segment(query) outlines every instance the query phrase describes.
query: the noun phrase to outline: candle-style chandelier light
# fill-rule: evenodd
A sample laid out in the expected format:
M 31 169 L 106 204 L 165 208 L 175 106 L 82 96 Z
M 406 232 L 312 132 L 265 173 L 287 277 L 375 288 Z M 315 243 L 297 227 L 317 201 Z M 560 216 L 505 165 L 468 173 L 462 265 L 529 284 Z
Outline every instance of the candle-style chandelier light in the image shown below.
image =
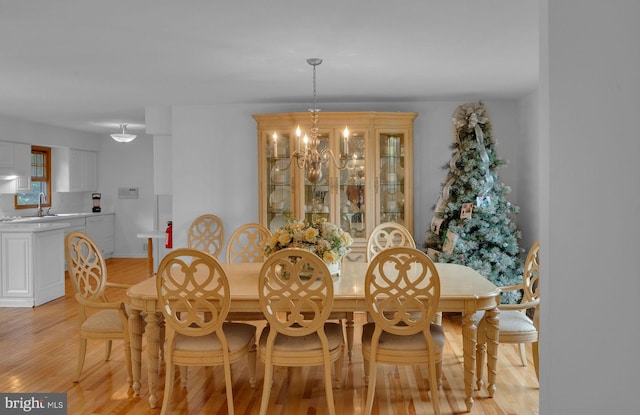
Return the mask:
M 317 149 L 320 142 L 318 135 L 319 130 L 317 126 L 318 114 L 321 110 L 316 108 L 316 67 L 322 63 L 322 59 L 318 58 L 308 58 L 307 63 L 313 66 L 313 106 L 310 110 L 312 123 L 309 137 L 306 133 L 302 138 L 302 132 L 299 125 L 296 130 L 296 149 L 291 156 L 289 163 L 283 166 L 278 163 L 278 158 L 277 143 L 278 137 L 276 132 L 273 133 L 274 149 L 274 157 L 275 165 L 277 170 L 285 170 L 289 169 L 294 159 L 297 166 L 304 171 L 307 179 L 310 183 L 315 184 L 321 181 L 323 176 L 322 167 L 328 165 L 331 160 L 338 170 L 346 169 L 349 156 L 348 140 L 349 138 L 349 131 L 346 126 L 343 132 L 343 141 L 344 139 L 343 151 L 340 155 L 338 160 L 329 148 Z

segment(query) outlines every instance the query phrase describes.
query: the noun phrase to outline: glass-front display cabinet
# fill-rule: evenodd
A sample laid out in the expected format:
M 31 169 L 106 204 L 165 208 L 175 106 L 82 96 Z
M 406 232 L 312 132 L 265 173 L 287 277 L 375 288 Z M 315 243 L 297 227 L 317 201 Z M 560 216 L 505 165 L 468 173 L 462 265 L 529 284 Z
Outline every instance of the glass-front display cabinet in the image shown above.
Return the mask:
M 418 113 L 358 112 L 318 112 L 316 140 L 317 149 L 326 163 L 319 163 L 318 170 L 310 175 L 308 170 L 298 166 L 300 160 L 293 155 L 303 153 L 311 144 L 302 137 L 311 135 L 312 120 L 310 112 L 252 115 L 257 122 L 258 140 L 259 221 L 273 232 L 285 224 L 288 218 L 303 219 L 310 222 L 322 217 L 350 232 L 354 240 L 348 260 L 366 260 L 366 244 L 369 234 L 378 224 L 391 221 L 402 224 L 413 233 L 413 175 L 412 171 L 413 137 L 413 121 Z

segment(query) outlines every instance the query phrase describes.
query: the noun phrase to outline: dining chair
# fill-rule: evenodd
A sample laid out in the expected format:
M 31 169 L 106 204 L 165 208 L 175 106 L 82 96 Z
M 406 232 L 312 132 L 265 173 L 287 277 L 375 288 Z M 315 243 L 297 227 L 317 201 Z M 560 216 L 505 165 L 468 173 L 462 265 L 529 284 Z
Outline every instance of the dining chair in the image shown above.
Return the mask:
M 209 253 L 218 259 L 223 249 L 224 243 L 224 228 L 221 220 L 218 216 L 211 214 L 204 214 L 195 219 L 189 227 L 187 239 L 187 247 L 204 251 Z
M 395 246 L 404 246 L 413 248 L 417 248 L 415 242 L 409 230 L 402 225 L 394 222 L 384 222 L 374 228 L 368 239 L 367 246 L 367 261 L 369 262 L 380 252 L 385 249 Z
M 537 239 L 529 250 L 525 262 L 522 283 L 516 285 L 500 287 L 502 292 L 515 291 L 522 291 L 522 301 L 518 304 L 502 304 L 498 305 L 499 312 L 499 329 L 498 340 L 499 344 L 511 343 L 518 344 L 522 365 L 527 366 L 525 343 L 531 343 L 535 373 L 539 379 L 539 357 L 538 348 L 539 326 L 539 306 L 540 302 L 539 281 L 540 274 L 539 253 L 540 245 Z M 479 322 L 478 329 L 476 355 L 478 385 L 481 385 L 485 358 L 486 342 L 487 341 L 485 328 L 487 323 L 484 318 L 484 312 L 479 312 L 474 315 L 474 319 Z
M 374 321 L 363 325 L 362 332 L 362 351 L 364 360 L 365 380 L 368 385 L 365 414 L 371 414 L 375 394 L 378 363 L 401 365 L 427 364 L 429 371 L 429 383 L 433 408 L 436 414 L 440 414 L 439 397 L 439 386 L 442 367 L 442 356 L 445 340 L 444 330 L 441 325 L 432 323 L 439 303 L 440 295 L 440 280 L 438 272 L 430 258 L 423 252 L 414 248 L 404 247 L 392 247 L 378 253 L 369 264 L 365 278 L 365 298 L 369 312 Z
M 195 249 L 181 248 L 168 252 L 159 265 L 156 284 L 158 298 L 166 324 L 167 335 L 165 357 L 166 364 L 164 396 L 160 415 L 166 414 L 169 409 L 174 383 L 176 366 L 224 366 L 224 371 L 227 405 L 229 415 L 234 413 L 231 364 L 247 356 L 251 383 L 255 386 L 255 327 L 249 324 L 225 322 L 230 306 L 230 291 L 226 273 L 218 260 L 208 253 Z M 186 387 L 186 380 L 183 376 L 182 381 Z
M 105 292 L 107 287 L 126 289 L 129 285 L 107 282 L 107 268 L 100 249 L 90 237 L 81 231 L 72 231 L 65 236 L 65 258 L 69 277 L 75 293 L 75 298 L 79 306 L 79 349 L 77 370 L 73 382 L 78 382 L 84 365 L 88 339 L 106 340 L 105 361 L 110 360 L 112 340 L 123 340 L 128 384 L 132 388 L 132 367 L 128 318 L 128 314 L 124 303 L 120 301 L 110 301 Z
M 323 366 L 328 414 L 335 415 L 335 406 L 333 398 L 331 368 L 334 362 L 336 384 L 340 388 L 344 343 L 344 337 L 341 324 L 327 321 L 333 305 L 333 280 L 325 263 L 315 254 L 299 248 L 287 248 L 275 252 L 266 260 L 261 269 L 258 290 L 260 305 L 268 323 L 261 333 L 258 347 L 260 358 L 265 364 L 263 392 L 259 415 L 266 415 L 269 402 L 274 366 Z
M 260 262 L 264 262 L 264 247 L 270 240 L 272 233 L 264 226 L 257 223 L 249 223 L 240 226 L 232 233 L 227 244 L 226 259 L 226 263 Z
M 239 226 L 231 235 L 227 245 L 226 260 L 228 264 L 236 263 L 257 262 L 263 263 L 265 258 L 264 251 L 264 247 L 269 241 L 272 235 L 270 231 L 265 226 L 255 223 L 250 223 Z M 265 318 L 261 311 L 257 310 L 255 313 L 233 312 L 228 314 L 228 320 L 233 321 L 247 321 L 264 320 Z
M 407 228 L 402 225 L 395 222 L 386 222 L 380 224 L 374 228 L 368 239 L 367 246 L 367 259 L 369 263 L 381 251 L 388 248 L 398 246 L 403 246 L 412 248 L 416 248 L 415 241 Z M 438 324 L 442 324 L 442 313 L 438 311 L 434 317 L 434 322 Z M 367 321 L 372 322 L 369 315 Z

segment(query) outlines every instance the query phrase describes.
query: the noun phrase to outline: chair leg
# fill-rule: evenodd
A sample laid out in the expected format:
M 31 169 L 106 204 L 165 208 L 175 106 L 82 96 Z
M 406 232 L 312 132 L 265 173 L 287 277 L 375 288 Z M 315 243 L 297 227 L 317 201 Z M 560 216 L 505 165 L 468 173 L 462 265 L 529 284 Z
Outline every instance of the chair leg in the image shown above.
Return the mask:
M 438 388 L 439 379 L 437 373 L 437 367 L 435 359 L 431 358 L 429 365 L 429 382 L 432 402 L 435 414 L 436 415 L 440 415 L 439 392 L 439 386 Z
M 440 356 L 440 360 L 436 363 L 436 374 L 437 384 L 438 392 L 442 387 L 442 359 Z
M 231 369 L 228 357 L 224 363 L 225 384 L 226 386 L 226 391 L 228 411 L 228 415 L 234 415 L 234 410 L 233 395 L 232 384 Z
M 171 361 L 171 359 L 169 359 L 166 364 L 165 385 L 163 401 L 160 415 L 165 415 L 171 402 L 171 399 L 174 386 L 175 370 L 175 366 Z
M 247 356 L 248 361 L 249 375 L 249 381 L 251 389 L 255 389 L 256 385 L 256 380 L 257 358 L 257 348 L 255 343 L 251 348 Z
M 328 356 L 325 355 L 324 369 L 325 387 L 325 391 L 327 403 L 327 408 L 329 415 L 336 415 L 335 408 L 335 404 L 333 396 L 333 392 L 332 375 L 331 371 L 332 363 L 329 359 L 325 358 Z
M 527 365 L 527 361 L 525 345 L 524 343 L 520 343 L 518 344 L 522 366 L 526 367 Z
M 369 367 L 370 362 L 364 356 L 363 358 L 364 378 L 364 384 L 367 385 L 369 384 L 369 375 L 370 365 Z
M 534 342 L 533 344 L 532 342 L 532 350 L 534 365 L 535 370 L 537 379 L 539 380 L 539 357 L 538 342 Z
M 179 371 L 180 369 L 180 381 L 183 388 L 185 388 L 187 387 L 188 377 L 188 367 L 186 366 L 180 366 Z
M 76 374 L 74 381 L 74 382 L 78 383 L 82 369 L 84 364 L 87 345 L 87 339 L 85 338 L 80 338 L 78 357 L 78 364 Z
M 106 342 L 105 357 L 105 361 L 109 361 L 112 348 L 112 342 L 111 340 L 107 340 Z
M 367 398 L 364 413 L 365 415 L 369 415 L 372 413 L 373 401 L 375 392 L 377 373 L 376 367 L 375 360 L 371 360 L 368 365 L 365 365 L 365 371 L 368 368 L 367 396 Z
M 265 370 L 263 384 L 263 390 L 261 402 L 259 415 L 266 415 L 269 402 L 273 373 L 273 365 L 269 362 L 265 362 Z
M 342 347 L 342 351 L 339 358 L 334 362 L 334 378 L 336 385 L 335 387 L 339 389 L 342 387 L 343 376 L 342 373 L 343 364 L 344 356 L 344 344 Z

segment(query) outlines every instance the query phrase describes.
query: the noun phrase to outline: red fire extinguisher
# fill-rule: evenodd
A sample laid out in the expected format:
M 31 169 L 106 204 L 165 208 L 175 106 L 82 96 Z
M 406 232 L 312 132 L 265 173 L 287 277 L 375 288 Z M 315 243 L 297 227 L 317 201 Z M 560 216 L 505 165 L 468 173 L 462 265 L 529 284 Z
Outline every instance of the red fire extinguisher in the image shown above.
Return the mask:
M 171 249 L 172 247 L 172 221 L 168 221 L 167 223 L 166 234 L 166 242 L 165 247 Z

